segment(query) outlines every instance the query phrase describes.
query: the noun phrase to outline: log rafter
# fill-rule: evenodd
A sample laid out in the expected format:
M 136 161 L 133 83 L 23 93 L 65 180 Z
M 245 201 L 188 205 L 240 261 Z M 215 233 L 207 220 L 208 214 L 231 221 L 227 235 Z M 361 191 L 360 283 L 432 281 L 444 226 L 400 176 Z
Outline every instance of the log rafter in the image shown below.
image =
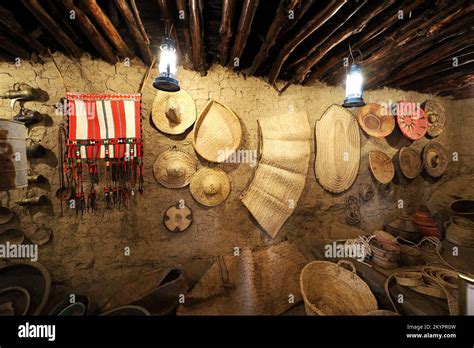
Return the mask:
M 284 90 L 292 83 L 310 83 L 316 79 L 332 85 L 341 85 L 346 71 L 342 63 L 349 54 L 348 46 L 361 53 L 358 62 L 362 65 L 366 90 L 386 86 L 463 97 L 471 96 L 474 88 L 471 78 L 474 48 L 474 5 L 471 0 L 392 0 L 381 2 L 361 0 L 355 2 L 348 0 L 278 0 L 278 3 L 258 0 L 71 0 L 21 0 L 20 4 L 6 1 L 0 5 L 0 32 L 3 45 L 0 49 L 0 59 L 11 59 L 16 56 L 34 58 L 49 51 L 60 50 L 73 57 L 78 57 L 86 51 L 113 64 L 118 58 L 133 57 L 137 54 L 146 64 L 150 64 L 157 47 L 163 34 L 163 27 L 173 27 L 171 34 L 176 42 L 179 61 L 204 75 L 210 65 L 216 62 L 233 69 L 237 57 L 245 75 L 260 75 L 266 77 L 273 87 L 277 79 L 284 80 Z M 451 65 L 454 57 L 460 59 L 457 66 Z M 75 10 L 76 18 L 70 18 L 70 10 Z M 168 24 L 162 26 L 160 18 Z

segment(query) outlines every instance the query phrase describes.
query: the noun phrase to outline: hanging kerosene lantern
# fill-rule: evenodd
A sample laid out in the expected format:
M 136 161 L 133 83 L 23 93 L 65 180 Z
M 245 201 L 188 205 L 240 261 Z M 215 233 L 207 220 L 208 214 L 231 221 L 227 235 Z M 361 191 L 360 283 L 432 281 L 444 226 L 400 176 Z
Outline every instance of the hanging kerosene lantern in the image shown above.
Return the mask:
M 346 77 L 345 96 L 344 102 L 342 106 L 347 108 L 364 106 L 365 104 L 363 97 L 363 80 L 362 71 L 359 65 L 355 63 L 354 56 L 353 58 L 351 47 L 349 46 L 350 53 L 353 62 L 350 66 Z
M 153 87 L 159 90 L 170 92 L 175 92 L 180 90 L 179 81 L 175 78 L 176 74 L 177 66 L 177 58 L 176 49 L 174 45 L 174 41 L 169 37 L 165 37 L 162 42 L 160 46 L 160 54 L 158 68 L 159 72 L 159 76 L 156 77 L 154 82 Z

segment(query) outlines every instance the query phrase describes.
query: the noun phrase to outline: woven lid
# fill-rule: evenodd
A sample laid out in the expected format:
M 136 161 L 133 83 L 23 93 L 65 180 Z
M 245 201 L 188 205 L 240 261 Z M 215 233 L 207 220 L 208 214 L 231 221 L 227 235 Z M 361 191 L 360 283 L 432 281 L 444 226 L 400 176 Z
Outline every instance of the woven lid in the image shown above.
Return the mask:
M 417 150 L 407 147 L 403 147 L 399 153 L 399 163 L 401 170 L 405 177 L 412 179 L 419 175 L 421 171 L 422 167 L 422 162 L 420 154 Z
M 164 224 L 170 231 L 175 232 L 181 232 L 186 230 L 191 225 L 193 220 L 192 217 L 192 213 L 189 207 L 177 204 L 168 208 L 164 216 Z
M 428 128 L 427 132 L 430 137 L 436 137 L 440 135 L 444 129 L 446 125 L 446 119 L 445 110 L 443 106 L 439 102 L 432 100 L 428 100 L 422 104 L 425 113 L 428 121 Z
M 316 176 L 322 187 L 331 192 L 340 193 L 350 188 L 355 180 L 358 172 L 360 159 L 360 139 L 359 128 L 356 120 L 352 114 L 346 109 L 338 105 L 331 105 L 316 123 L 315 133 L 316 137 L 316 153 L 315 170 Z
M 153 171 L 155 178 L 159 183 L 168 188 L 179 188 L 187 186 L 189 184 L 191 177 L 196 171 L 196 163 L 194 158 L 190 154 L 180 151 L 173 147 L 173 149 L 162 152 L 157 158 L 153 167 Z
M 358 116 L 358 121 L 362 129 L 369 135 L 376 138 L 383 138 L 391 134 L 394 129 L 395 125 L 395 120 L 393 116 L 389 114 L 385 115 L 381 115 L 381 109 L 380 105 L 375 103 L 370 103 L 359 109 Z
M 240 122 L 236 114 L 229 108 L 225 105 L 211 99 L 206 105 L 198 118 L 194 127 L 193 141 L 193 145 L 197 153 L 206 160 L 212 162 L 223 163 L 240 146 L 242 131 Z
M 175 92 L 167 92 L 159 91 L 155 98 L 152 109 L 152 120 L 155 126 L 161 131 L 168 134 L 183 134 L 188 128 L 192 126 L 196 119 L 196 108 L 194 100 L 188 93 L 183 90 Z
M 369 151 L 369 165 L 372 173 L 377 180 L 378 181 L 383 184 L 387 184 L 393 179 L 395 171 L 393 163 L 391 159 L 388 155 L 381 151 L 377 150 Z
M 228 196 L 230 192 L 230 181 L 227 175 L 223 170 L 216 168 L 209 168 L 205 167 L 200 169 L 192 176 L 190 184 L 190 190 L 193 197 L 200 203 L 207 206 L 214 206 L 223 202 Z
M 442 175 L 446 171 L 448 163 L 448 159 L 446 149 L 438 142 L 432 141 L 426 145 L 423 151 L 423 164 L 424 168 L 429 175 L 433 177 L 438 177 Z
M 416 103 L 408 101 L 400 101 L 397 105 L 397 122 L 403 134 L 408 138 L 412 140 L 417 140 L 422 138 L 426 133 L 428 129 L 428 121 L 424 112 L 422 108 L 418 107 Z

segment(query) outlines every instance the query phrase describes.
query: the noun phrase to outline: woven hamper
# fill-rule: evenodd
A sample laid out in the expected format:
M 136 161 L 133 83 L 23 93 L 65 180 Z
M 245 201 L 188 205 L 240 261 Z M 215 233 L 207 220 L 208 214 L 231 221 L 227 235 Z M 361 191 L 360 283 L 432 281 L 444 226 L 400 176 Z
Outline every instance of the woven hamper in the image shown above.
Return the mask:
M 310 316 L 319 315 L 362 315 L 377 310 L 377 303 L 375 298 L 367 284 L 355 273 L 354 265 L 348 261 L 341 260 L 337 264 L 326 261 L 315 261 L 308 264 L 303 268 L 300 277 L 300 285 L 305 307 L 306 314 Z M 339 265 L 343 264 L 351 265 L 352 273 Z

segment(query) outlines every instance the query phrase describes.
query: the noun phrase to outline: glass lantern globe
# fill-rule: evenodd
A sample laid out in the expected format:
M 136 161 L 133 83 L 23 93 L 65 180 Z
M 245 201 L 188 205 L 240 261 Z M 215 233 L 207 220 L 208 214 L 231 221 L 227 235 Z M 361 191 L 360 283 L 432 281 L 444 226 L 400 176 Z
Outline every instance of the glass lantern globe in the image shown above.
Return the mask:
M 177 62 L 177 58 L 176 49 L 174 43 L 172 39 L 166 36 L 160 46 L 160 54 L 158 68 L 159 72 L 159 76 L 156 77 L 154 82 L 153 87 L 159 90 L 170 92 L 175 92 L 180 90 L 179 82 L 176 78 Z
M 360 68 L 357 64 L 352 64 L 349 69 L 346 79 L 345 94 L 345 98 L 344 102 L 342 106 L 347 108 L 364 106 L 365 104 L 363 97 L 363 79 L 362 72 Z

